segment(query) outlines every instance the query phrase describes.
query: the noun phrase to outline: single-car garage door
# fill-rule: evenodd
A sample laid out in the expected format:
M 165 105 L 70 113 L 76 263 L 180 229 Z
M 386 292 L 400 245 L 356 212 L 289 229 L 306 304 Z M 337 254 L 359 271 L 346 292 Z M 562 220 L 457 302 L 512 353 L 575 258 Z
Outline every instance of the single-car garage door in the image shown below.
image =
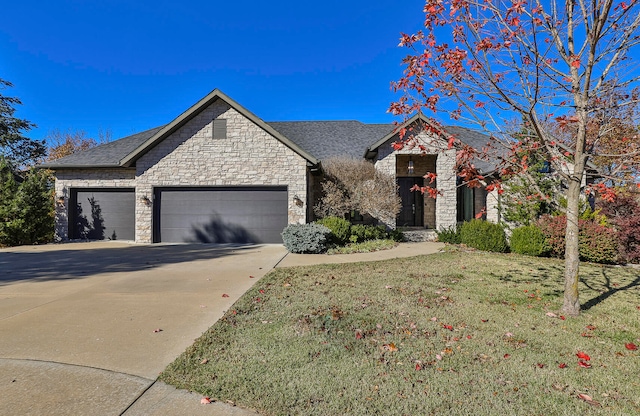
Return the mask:
M 135 240 L 135 191 L 131 188 L 121 189 L 72 189 L 70 194 L 69 223 L 70 237 L 74 239 L 80 239 L 101 240 L 105 239 L 120 240 Z
M 154 204 L 154 242 L 246 243 L 282 243 L 281 232 L 288 222 L 287 187 L 215 187 L 213 188 L 156 188 Z

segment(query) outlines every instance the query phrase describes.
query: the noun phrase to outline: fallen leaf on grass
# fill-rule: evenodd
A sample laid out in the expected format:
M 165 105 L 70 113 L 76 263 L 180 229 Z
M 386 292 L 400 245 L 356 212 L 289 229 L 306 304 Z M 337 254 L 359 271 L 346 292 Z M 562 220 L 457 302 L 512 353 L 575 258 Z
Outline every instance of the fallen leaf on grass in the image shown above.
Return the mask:
M 212 403 L 212 400 L 208 397 L 202 397 L 200 403 L 203 404 L 208 404 Z
M 625 347 L 627 350 L 631 350 L 633 351 L 638 350 L 638 346 L 636 344 L 632 343 L 627 343 L 626 342 Z
M 201 360 L 200 364 L 204 364 L 208 363 L 208 359 L 206 358 L 205 358 Z
M 597 328 L 593 325 L 587 325 L 586 328 L 587 329 L 592 331 L 596 329 Z
M 567 367 L 567 364 L 565 363 L 561 363 L 558 365 L 558 369 L 559 368 L 563 369 Z
M 536 364 L 538 368 L 542 368 L 541 369 L 545 367 L 545 364 L 541 363 L 538 363 Z
M 588 361 L 592 358 L 589 355 L 581 351 L 579 351 L 576 355 L 578 358 L 587 361 Z
M 393 343 L 391 343 L 383 345 L 384 349 L 385 349 L 388 351 L 393 352 L 398 351 L 398 347 Z
M 598 402 L 593 400 L 592 397 L 586 394 L 582 393 L 580 393 L 577 397 L 584 401 L 593 406 L 600 406 L 600 402 L 599 404 Z
M 551 312 L 548 312 L 547 311 L 546 316 L 554 318 L 558 317 L 557 316 L 555 313 Z
M 583 368 L 591 368 L 592 366 L 588 362 L 581 360 L 579 360 L 578 363 L 579 366 Z

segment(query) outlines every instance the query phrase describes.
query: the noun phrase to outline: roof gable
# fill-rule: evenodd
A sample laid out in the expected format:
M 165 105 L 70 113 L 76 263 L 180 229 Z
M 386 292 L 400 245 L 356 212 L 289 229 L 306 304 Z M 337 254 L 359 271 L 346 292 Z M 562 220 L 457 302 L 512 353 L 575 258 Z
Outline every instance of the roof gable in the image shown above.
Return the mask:
M 128 154 L 120 161 L 120 165 L 126 167 L 133 166 L 138 159 L 152 148 L 183 126 L 211 104 L 218 99 L 222 100 L 241 114 L 263 129 L 304 158 L 310 163 L 314 165 L 320 163 L 316 158 L 280 133 L 275 130 L 261 119 L 217 89 L 215 89 L 171 122 L 160 129 L 159 131 L 142 143 L 135 149 Z

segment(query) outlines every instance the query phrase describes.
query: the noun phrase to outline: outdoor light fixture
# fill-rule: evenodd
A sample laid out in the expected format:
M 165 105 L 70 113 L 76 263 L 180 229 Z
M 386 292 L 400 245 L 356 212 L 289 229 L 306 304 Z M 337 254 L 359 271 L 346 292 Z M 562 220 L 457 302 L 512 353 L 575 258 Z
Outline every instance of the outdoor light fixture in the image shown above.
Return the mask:
M 410 175 L 414 174 L 414 163 L 411 159 L 411 156 L 408 162 L 407 171 Z
M 296 194 L 293 198 L 295 205 L 300 207 L 303 206 L 304 203 L 301 198 L 297 195 Z
M 148 196 L 145 195 L 140 198 L 143 203 L 147 206 L 151 206 L 152 202 L 148 197 Z
M 65 200 L 63 196 L 59 196 L 61 197 L 58 197 L 57 201 L 58 205 L 63 206 L 64 206 Z

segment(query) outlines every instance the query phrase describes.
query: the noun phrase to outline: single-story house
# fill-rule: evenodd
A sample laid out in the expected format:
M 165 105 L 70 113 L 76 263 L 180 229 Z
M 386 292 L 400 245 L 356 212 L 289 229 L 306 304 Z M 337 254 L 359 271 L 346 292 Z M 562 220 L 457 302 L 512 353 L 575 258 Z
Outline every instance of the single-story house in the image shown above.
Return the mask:
M 391 144 L 399 139 L 393 124 L 367 124 L 355 121 L 266 122 L 220 91 L 214 90 L 168 124 L 101 145 L 42 165 L 55 173 L 56 235 L 59 240 L 78 239 L 108 239 L 131 240 L 141 243 L 164 242 L 282 242 L 280 234 L 287 224 L 310 222 L 314 219 L 313 208 L 317 201 L 322 175 L 322 160 L 334 156 L 364 157 L 374 162 L 377 168 L 396 176 L 403 207 L 394 226 L 439 229 L 472 217 L 486 207 L 488 220 L 497 220 L 497 196 L 488 198 L 485 190 L 459 187 L 454 169 L 456 150 L 446 150 L 446 140 L 441 140 L 442 148 L 435 148 L 431 139 L 425 156 L 417 148 L 394 150 Z M 427 172 L 437 172 L 438 187 L 444 193 L 435 200 L 410 190 L 415 184 L 422 185 Z M 447 127 L 447 131 L 472 146 L 483 146 L 489 138 L 472 130 L 459 127 Z M 405 126 L 417 125 L 417 116 L 407 122 Z

